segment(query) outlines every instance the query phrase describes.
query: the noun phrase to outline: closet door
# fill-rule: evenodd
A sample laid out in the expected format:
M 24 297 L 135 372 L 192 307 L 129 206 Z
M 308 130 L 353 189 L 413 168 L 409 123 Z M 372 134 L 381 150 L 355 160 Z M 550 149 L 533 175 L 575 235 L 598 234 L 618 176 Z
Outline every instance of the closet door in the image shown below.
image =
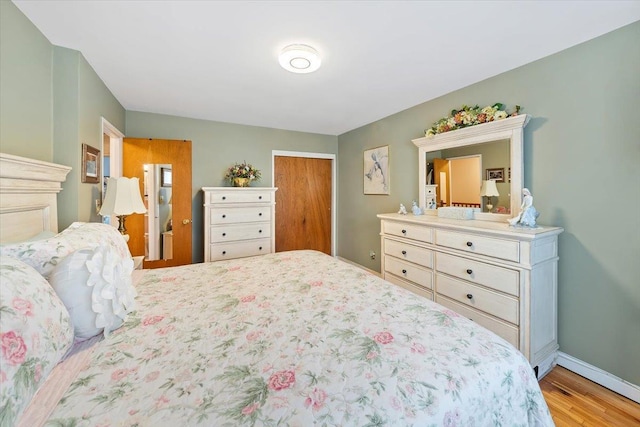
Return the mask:
M 280 156 L 274 156 L 274 186 L 278 188 L 276 195 L 276 222 L 275 226 L 276 242 L 276 252 L 301 249 L 313 249 L 331 255 L 332 244 L 331 240 L 332 232 L 331 228 L 332 174 L 332 159 L 326 159 Z

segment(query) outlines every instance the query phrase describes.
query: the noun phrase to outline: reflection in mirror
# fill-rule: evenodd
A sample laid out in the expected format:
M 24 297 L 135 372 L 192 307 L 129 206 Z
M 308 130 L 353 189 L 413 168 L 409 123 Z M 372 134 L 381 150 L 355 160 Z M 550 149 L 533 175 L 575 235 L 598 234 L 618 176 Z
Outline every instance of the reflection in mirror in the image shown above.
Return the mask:
M 481 180 L 494 179 L 500 196 L 484 196 L 481 202 L 482 208 L 474 212 L 474 219 L 501 222 L 510 217 L 512 212 L 517 210 L 521 202 L 523 179 L 523 148 L 524 128 L 530 119 L 529 115 L 518 115 L 499 120 L 439 134 L 432 137 L 419 138 L 411 141 L 418 147 L 419 157 L 419 198 L 421 207 L 427 206 L 431 202 L 435 205 L 435 185 L 426 185 L 430 175 L 434 182 L 441 176 L 445 195 L 448 195 L 449 180 L 446 175 L 435 174 L 435 170 L 429 175 L 429 160 L 442 159 L 444 160 L 457 157 L 481 156 L 482 160 L 480 170 Z M 475 182 L 470 187 L 480 195 L 480 186 Z M 435 209 L 424 211 L 430 215 L 438 215 Z M 487 212 L 488 204 L 492 205 L 491 213 Z M 498 148 L 504 142 L 507 149 Z M 444 199 L 449 201 L 453 203 L 452 199 Z
M 426 171 L 426 184 L 435 184 L 436 207 L 451 206 L 480 208 L 484 212 L 499 213 L 506 214 L 510 213 L 510 181 L 508 175 L 510 168 L 510 140 L 503 140 L 447 149 L 425 153 Z M 489 171 L 503 170 L 503 179 L 495 180 L 499 196 L 481 197 L 482 181 L 495 178 L 494 176 L 488 177 Z M 490 211 L 487 207 L 488 203 L 493 206 Z
M 165 259 L 172 259 L 173 255 L 172 198 L 172 164 L 167 164 L 143 164 L 144 174 L 144 199 L 147 210 L 145 218 L 145 260 L 150 261 Z

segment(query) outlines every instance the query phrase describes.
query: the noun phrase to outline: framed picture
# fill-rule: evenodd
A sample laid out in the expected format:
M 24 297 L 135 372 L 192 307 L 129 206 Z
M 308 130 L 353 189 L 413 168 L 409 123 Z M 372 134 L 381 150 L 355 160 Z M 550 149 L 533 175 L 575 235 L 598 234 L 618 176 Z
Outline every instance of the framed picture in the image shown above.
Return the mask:
M 161 169 L 161 186 L 164 187 L 171 187 L 172 185 L 172 169 L 163 167 Z
M 390 195 L 389 156 L 389 145 L 370 149 L 364 151 L 363 189 L 365 194 L 369 194 Z
M 100 150 L 83 143 L 82 146 L 82 156 L 81 179 L 81 183 L 91 183 L 95 184 L 99 183 L 100 177 Z
M 494 180 L 498 183 L 504 183 L 505 181 L 504 172 L 504 168 L 492 168 L 490 169 L 486 169 L 486 180 Z

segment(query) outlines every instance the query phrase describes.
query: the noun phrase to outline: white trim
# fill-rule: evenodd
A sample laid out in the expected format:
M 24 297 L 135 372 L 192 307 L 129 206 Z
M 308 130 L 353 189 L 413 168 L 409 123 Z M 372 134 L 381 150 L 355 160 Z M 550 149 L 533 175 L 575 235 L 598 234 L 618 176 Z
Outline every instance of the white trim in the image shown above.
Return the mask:
M 640 403 L 640 386 L 628 382 L 605 371 L 567 354 L 559 351 L 558 356 L 557 364 L 569 370 L 586 378 L 636 402 Z
M 125 135 L 107 120 L 103 117 L 101 117 L 101 130 L 100 141 L 103 141 L 103 134 L 110 136 L 110 177 L 122 177 L 122 166 L 123 160 L 122 156 L 123 146 L 123 139 Z M 104 148 L 101 144 L 101 151 L 104 156 Z
M 299 152 L 297 151 L 290 151 L 272 150 L 272 187 L 275 187 L 275 156 L 327 159 L 332 160 L 332 178 L 331 217 L 332 236 L 331 237 L 331 251 L 332 255 L 336 255 L 337 239 L 337 234 L 336 225 L 337 221 L 336 217 L 337 211 L 336 207 L 337 199 L 337 174 L 336 155 L 329 153 Z

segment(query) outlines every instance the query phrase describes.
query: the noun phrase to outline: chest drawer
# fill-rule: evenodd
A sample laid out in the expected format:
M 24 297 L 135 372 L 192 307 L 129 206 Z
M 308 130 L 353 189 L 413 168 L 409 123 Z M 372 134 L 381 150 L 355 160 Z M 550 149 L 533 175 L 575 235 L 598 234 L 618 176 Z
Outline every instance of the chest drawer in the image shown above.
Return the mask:
M 210 256 L 212 261 L 213 261 L 260 255 L 267 254 L 272 252 L 271 243 L 271 239 L 261 239 L 257 240 L 252 240 L 236 242 L 213 244 L 210 245 Z
M 426 289 L 411 282 L 403 280 L 398 277 L 391 274 L 385 274 L 384 279 L 394 284 L 426 298 L 433 301 L 433 291 L 430 289 Z
M 212 226 L 210 229 L 210 243 L 218 243 L 230 241 L 241 240 L 264 238 L 271 236 L 271 228 L 270 223 L 265 223 L 232 224 L 226 225 Z
M 475 261 L 442 253 L 436 253 L 436 270 L 463 279 L 503 292 L 510 294 L 514 296 L 519 296 L 519 274 L 517 271 L 495 266 L 478 261 Z
M 515 347 L 519 349 L 519 328 L 491 317 L 477 310 L 458 303 L 455 301 L 439 295 L 436 295 L 436 302 L 455 311 L 471 320 L 488 329 L 507 341 Z
M 455 232 L 444 230 L 437 230 L 435 240 L 437 245 L 443 246 L 471 253 L 484 255 L 516 262 L 520 261 L 519 248 L 519 242 L 510 240 L 480 236 L 471 234 Z
M 518 300 L 513 298 L 472 284 L 464 281 L 458 280 L 448 276 L 440 274 L 436 274 L 436 284 L 438 293 L 448 297 L 464 305 L 476 308 L 486 313 L 517 325 L 519 322 L 519 313 Z
M 432 235 L 433 231 L 431 228 L 412 224 L 406 224 L 388 221 L 382 221 L 383 233 L 420 241 L 427 243 L 432 243 L 433 239 Z
M 253 190 L 237 191 L 224 191 L 210 192 L 206 193 L 206 197 L 205 204 L 222 203 L 258 203 L 271 202 L 272 196 L 272 192 L 267 190 L 261 191 L 261 190 Z
M 214 207 L 210 208 L 211 225 L 220 224 L 224 224 L 248 222 L 262 222 L 271 220 L 271 206 L 265 206 L 263 207 L 260 206 L 256 207 Z
M 415 283 L 425 288 L 432 289 L 433 274 L 432 270 L 404 261 L 391 257 L 385 257 L 385 268 L 384 266 L 385 274 L 390 273 L 401 278 Z
M 433 253 L 431 250 L 412 245 L 402 242 L 386 239 L 384 241 L 384 248 L 385 254 L 421 265 L 428 268 L 433 268 Z

